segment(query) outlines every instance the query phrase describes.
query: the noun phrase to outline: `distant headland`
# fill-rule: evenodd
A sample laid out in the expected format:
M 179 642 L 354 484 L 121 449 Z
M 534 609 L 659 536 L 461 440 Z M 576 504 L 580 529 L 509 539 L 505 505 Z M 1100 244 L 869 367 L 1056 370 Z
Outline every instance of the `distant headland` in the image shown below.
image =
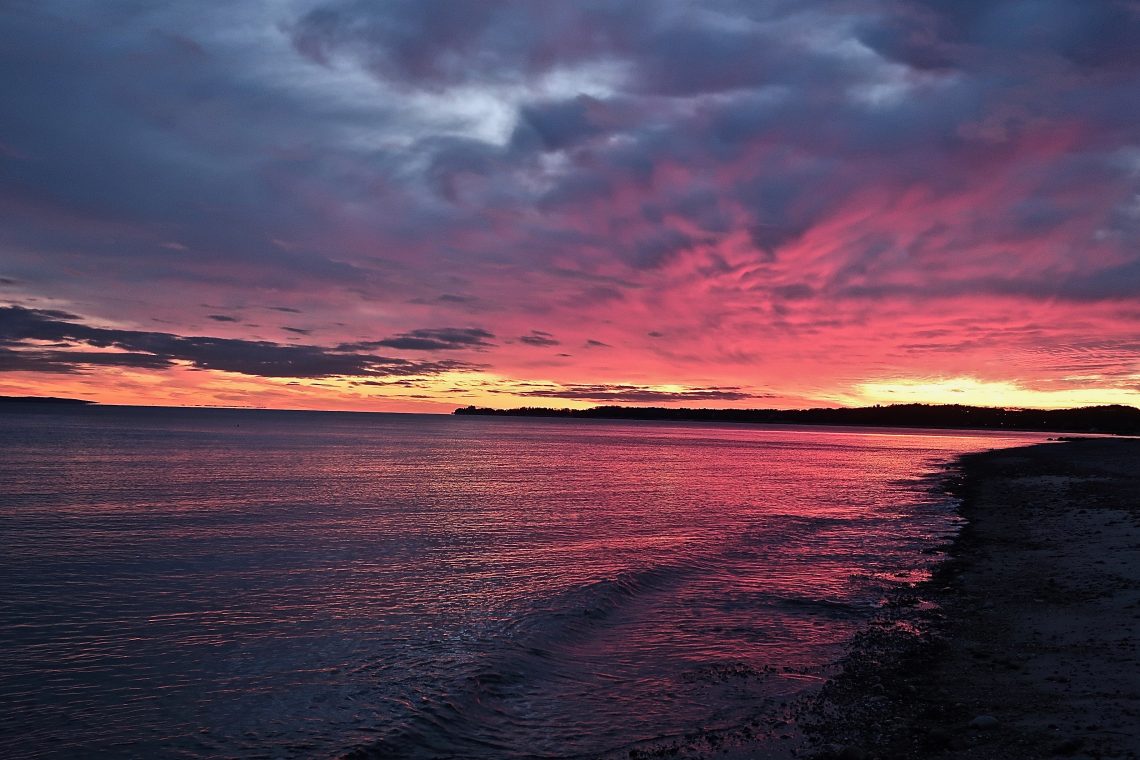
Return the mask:
M 894 405 L 845 408 L 779 409 L 718 409 L 600 406 L 584 409 L 528 407 L 512 409 L 494 409 L 471 406 L 455 409 L 455 415 L 476 415 L 638 420 L 857 426 L 1019 430 L 1140 435 L 1140 409 L 1122 405 L 1110 405 L 1048 410 L 924 404 L 898 404 Z

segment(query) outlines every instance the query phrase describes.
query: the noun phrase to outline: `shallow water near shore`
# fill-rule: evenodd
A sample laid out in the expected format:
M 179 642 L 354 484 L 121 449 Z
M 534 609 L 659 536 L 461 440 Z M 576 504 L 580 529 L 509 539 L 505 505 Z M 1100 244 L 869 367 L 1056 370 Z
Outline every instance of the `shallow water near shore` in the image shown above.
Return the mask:
M 0 743 L 4 756 L 330 757 L 360 750 L 393 757 L 594 757 L 704 730 L 736 729 L 814 685 L 891 588 L 922 577 L 936 547 L 956 528 L 952 503 L 935 488 L 943 467 L 955 454 L 1045 440 L 1043 434 L 747 426 L 430 416 L 95 408 L 0 411 L 0 533 L 3 537 L 0 698 L 7 714 Z

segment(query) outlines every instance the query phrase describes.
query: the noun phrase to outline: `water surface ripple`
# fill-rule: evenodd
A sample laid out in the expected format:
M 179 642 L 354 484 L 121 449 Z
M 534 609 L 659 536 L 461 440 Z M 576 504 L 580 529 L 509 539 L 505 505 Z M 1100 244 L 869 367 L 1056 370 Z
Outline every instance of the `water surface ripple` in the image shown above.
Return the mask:
M 593 757 L 692 730 L 739 726 L 763 705 L 802 692 L 872 613 L 887 588 L 923 571 L 930 547 L 953 531 L 953 513 L 929 482 L 955 453 L 1040 440 L 1036 435 L 390 415 L 88 408 L 0 412 L 0 603 L 0 701 L 5 706 L 0 752 L 4 757 L 334 757 L 360 748 L 378 756 L 421 758 Z

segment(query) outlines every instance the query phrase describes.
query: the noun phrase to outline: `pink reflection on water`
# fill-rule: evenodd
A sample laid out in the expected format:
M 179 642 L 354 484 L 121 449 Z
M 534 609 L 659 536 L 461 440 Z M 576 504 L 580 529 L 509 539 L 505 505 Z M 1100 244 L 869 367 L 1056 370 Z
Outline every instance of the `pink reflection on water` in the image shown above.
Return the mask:
M 4 570 L 11 614 L 2 624 L 15 668 L 0 684 L 28 745 L 73 751 L 128 745 L 141 754 L 174 748 L 200 758 L 318 746 L 324 755 L 372 745 L 402 756 L 500 757 L 597 753 L 691 728 L 746 721 L 765 699 L 794 695 L 818 678 L 891 587 L 922 578 L 929 548 L 955 527 L 945 499 L 930 490 L 931 478 L 952 454 L 1042 437 L 876 431 L 418 417 L 249 414 L 135 416 L 64 419 L 54 429 L 12 427 L 0 459 L 0 477 L 6 485 Z

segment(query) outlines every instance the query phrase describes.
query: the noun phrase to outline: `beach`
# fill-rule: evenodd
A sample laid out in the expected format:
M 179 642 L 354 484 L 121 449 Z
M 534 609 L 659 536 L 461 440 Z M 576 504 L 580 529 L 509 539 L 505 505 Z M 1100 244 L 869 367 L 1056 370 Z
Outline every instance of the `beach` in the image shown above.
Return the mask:
M 800 722 L 810 740 L 800 755 L 845 758 L 1134 758 L 1140 756 L 1140 665 L 1140 440 L 1082 439 L 963 456 L 949 487 L 962 497 L 961 513 L 966 524 L 931 580 L 893 598 L 873 626 L 856 640 L 842 674 L 829 684 Z

